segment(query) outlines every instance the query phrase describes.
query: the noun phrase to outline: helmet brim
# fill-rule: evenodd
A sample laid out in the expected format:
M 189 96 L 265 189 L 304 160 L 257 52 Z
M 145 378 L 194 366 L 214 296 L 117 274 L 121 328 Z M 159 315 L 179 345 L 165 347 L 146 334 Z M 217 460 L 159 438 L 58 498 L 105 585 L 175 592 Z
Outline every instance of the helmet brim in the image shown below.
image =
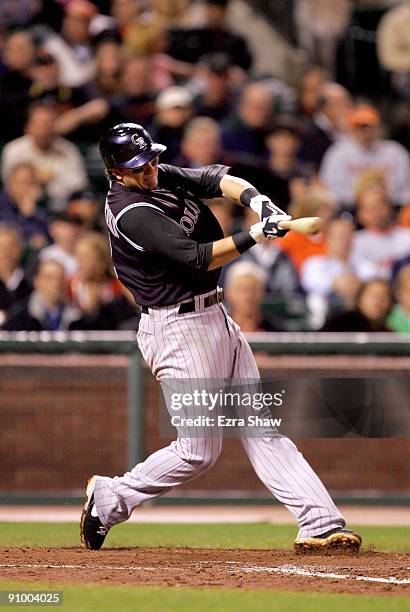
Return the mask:
M 116 166 L 118 168 L 132 169 L 136 168 L 140 168 L 153 159 L 158 155 L 166 151 L 167 147 L 164 145 L 156 143 L 152 143 L 150 150 L 144 153 L 140 153 L 133 158 Z

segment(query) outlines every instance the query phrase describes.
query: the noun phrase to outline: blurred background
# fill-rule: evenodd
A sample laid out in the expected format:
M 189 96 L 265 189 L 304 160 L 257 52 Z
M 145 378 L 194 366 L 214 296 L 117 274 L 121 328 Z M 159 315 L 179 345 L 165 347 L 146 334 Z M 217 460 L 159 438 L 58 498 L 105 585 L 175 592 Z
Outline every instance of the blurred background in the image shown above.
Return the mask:
M 408 386 L 394 396 L 395 380 L 408 378 L 410 355 L 410 0 L 383 0 L 85 0 L 2 0 L 0 7 L 0 453 L 0 500 L 76 499 L 86 477 L 95 472 L 118 474 L 163 443 L 157 432 L 158 390 L 141 361 L 133 339 L 139 316 L 138 309 L 112 273 L 103 218 L 106 183 L 97 143 L 104 130 L 116 123 L 131 121 L 143 124 L 157 141 L 169 147 L 160 160 L 190 168 L 219 162 L 230 166 L 232 174 L 246 179 L 295 217 L 317 215 L 324 219 L 323 233 L 309 237 L 293 233 L 247 252 L 221 272 L 227 308 L 251 342 L 263 376 L 282 378 L 332 377 L 389 379 L 383 411 L 394 401 L 408 417 Z M 331 490 L 342 498 L 408 500 L 410 491 L 408 464 L 410 447 L 407 426 L 383 424 L 372 430 L 362 424 L 364 405 L 351 415 L 338 440 L 304 439 L 301 447 Z M 186 487 L 186 498 L 217 497 L 230 478 L 232 499 L 260 499 L 265 495 L 237 446 L 229 439 L 224 457 L 213 472 Z M 253 223 L 252 211 L 234 207 L 222 198 L 208 202 L 227 236 Z

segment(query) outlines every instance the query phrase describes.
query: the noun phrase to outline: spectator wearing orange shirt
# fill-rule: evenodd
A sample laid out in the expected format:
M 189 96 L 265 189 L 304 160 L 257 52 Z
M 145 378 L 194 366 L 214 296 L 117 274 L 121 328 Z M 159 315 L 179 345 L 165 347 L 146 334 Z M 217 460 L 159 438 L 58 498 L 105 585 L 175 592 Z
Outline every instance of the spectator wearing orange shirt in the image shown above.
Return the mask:
M 332 217 L 336 209 L 336 203 L 332 195 L 326 190 L 318 186 L 313 185 L 309 187 L 303 195 L 294 201 L 290 206 L 289 213 L 294 218 L 314 216 L 318 216 L 322 218 L 326 227 Z M 307 258 L 319 255 L 325 255 L 327 252 L 323 231 L 315 235 L 305 235 L 294 232 L 290 232 L 282 239 L 277 239 L 275 242 L 282 250 L 290 258 L 298 272 Z

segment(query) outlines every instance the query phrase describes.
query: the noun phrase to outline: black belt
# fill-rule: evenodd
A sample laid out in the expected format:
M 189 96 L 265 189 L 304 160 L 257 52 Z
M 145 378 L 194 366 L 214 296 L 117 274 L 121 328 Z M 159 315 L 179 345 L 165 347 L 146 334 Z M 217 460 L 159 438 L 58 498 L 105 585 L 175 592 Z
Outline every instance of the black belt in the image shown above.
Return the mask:
M 218 288 L 216 291 L 209 295 L 204 298 L 204 307 L 206 308 L 214 305 L 223 301 L 224 297 L 224 292 L 222 288 Z M 195 299 L 181 303 L 179 307 L 178 314 L 184 314 L 192 312 L 195 312 L 196 308 Z M 145 314 L 149 314 L 149 308 L 162 308 L 159 306 L 141 306 L 141 312 Z M 174 305 L 177 306 L 178 304 Z

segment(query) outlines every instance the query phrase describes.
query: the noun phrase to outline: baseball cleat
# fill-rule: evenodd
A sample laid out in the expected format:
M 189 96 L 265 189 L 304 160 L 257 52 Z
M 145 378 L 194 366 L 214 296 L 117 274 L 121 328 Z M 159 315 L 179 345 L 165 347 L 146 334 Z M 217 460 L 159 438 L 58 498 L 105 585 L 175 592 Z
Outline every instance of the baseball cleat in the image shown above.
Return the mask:
M 98 476 L 94 475 L 88 481 L 86 489 L 86 500 L 82 511 L 80 527 L 80 536 L 81 542 L 86 548 L 94 550 L 99 550 L 101 547 L 109 530 L 103 525 L 98 517 L 92 515 L 91 513 L 94 506 L 94 489 Z
M 315 553 L 358 553 L 363 540 L 360 535 L 350 530 L 341 528 L 335 528 L 323 534 L 316 536 L 296 539 L 294 545 L 295 552 L 300 554 Z

